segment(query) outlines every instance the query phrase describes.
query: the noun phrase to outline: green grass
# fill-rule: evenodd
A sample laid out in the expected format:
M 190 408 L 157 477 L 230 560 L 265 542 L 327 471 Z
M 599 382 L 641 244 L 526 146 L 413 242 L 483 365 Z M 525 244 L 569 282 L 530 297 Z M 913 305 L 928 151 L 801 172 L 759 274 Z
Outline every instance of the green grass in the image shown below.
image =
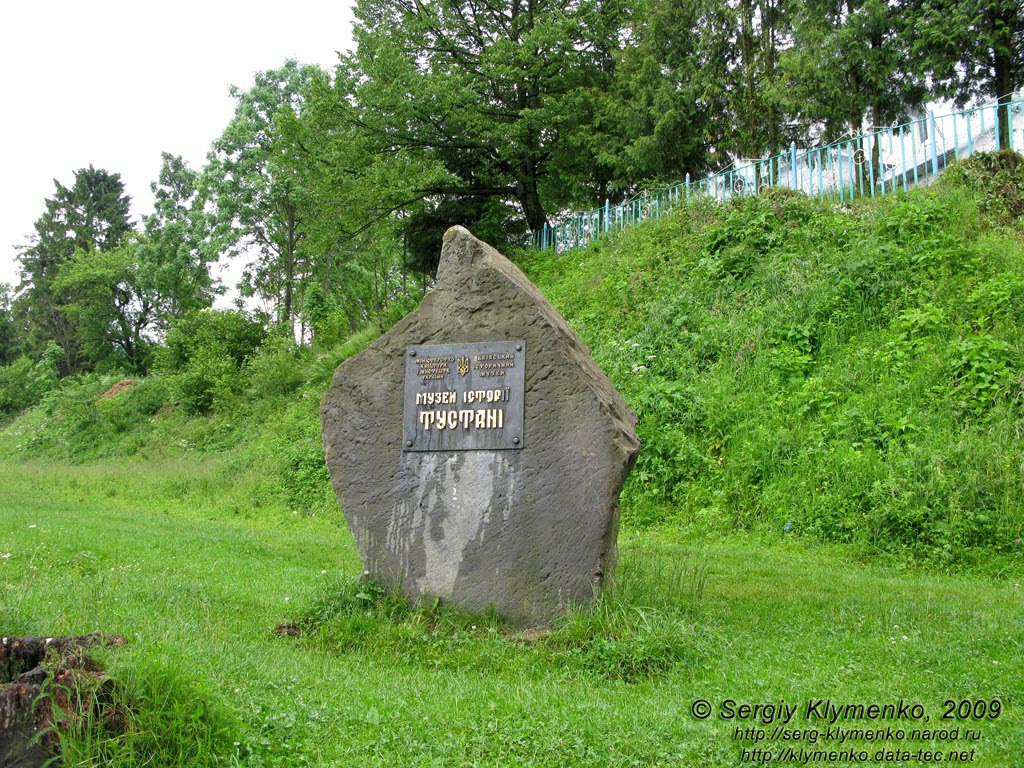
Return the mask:
M 574 253 L 527 255 L 523 265 L 582 338 L 638 415 L 643 451 L 624 491 L 623 518 L 632 525 L 687 530 L 704 536 L 746 531 L 773 536 L 782 533 L 855 546 L 863 558 L 950 570 L 1019 568 L 1024 554 L 1024 412 L 1024 242 L 1019 229 L 988 218 L 975 195 L 954 186 L 839 207 L 786 194 L 744 199 L 725 205 L 702 202 Z
M 632 529 L 663 529 L 706 538 L 746 531 L 770 539 L 782 534 L 852 546 L 863 560 L 946 571 L 999 574 L 1021 568 L 1024 555 L 1024 241 L 1010 189 L 1024 190 L 1024 164 L 996 159 L 1005 170 L 962 169 L 948 176 L 954 183 L 842 206 L 778 192 L 723 204 L 697 200 L 662 218 L 571 253 L 520 253 L 519 261 L 583 339 L 638 416 L 643 450 L 623 492 L 622 518 Z M 297 349 L 276 336 L 238 365 L 203 357 L 212 367 L 150 376 L 115 397 L 102 396 L 119 377 L 91 375 L 63 383 L 0 433 L 0 457 L 83 463 L 129 455 L 157 462 L 213 458 L 247 479 L 235 508 L 283 505 L 308 514 L 324 513 L 334 502 L 324 465 L 317 408 L 335 366 L 374 340 L 369 328 L 340 345 Z M 207 411 L 175 395 L 199 381 Z
M 617 584 L 591 609 L 572 614 L 549 633 L 515 633 L 493 615 L 465 616 L 438 605 L 415 609 L 357 578 L 361 567 L 324 469 L 317 407 L 335 367 L 374 339 L 371 329 L 334 348 L 294 349 L 277 339 L 212 385 L 208 411 L 193 413 L 175 398 L 188 371 L 147 378 L 115 397 L 102 396 L 119 377 L 87 376 L 63 383 L 0 431 L 0 634 L 120 633 L 129 645 L 102 657 L 113 679 L 118 728 L 83 730 L 64 739 L 68 764 L 82 766 L 731 766 L 744 764 L 743 749 L 841 749 L 807 703 L 921 705 L 928 721 L 842 717 L 842 728 L 905 728 L 904 739 L 853 742 L 869 756 L 772 760 L 776 765 L 920 765 L 917 750 L 975 750 L 971 765 L 1001 768 L 1019 763 L 1024 745 L 1024 248 L 1018 209 L 1024 164 L 998 165 L 987 180 L 969 167 L 936 188 L 841 207 L 778 193 L 724 205 L 701 202 L 570 255 L 522 254 L 518 261 L 574 327 L 638 415 L 643 451 L 624 491 Z M 725 718 L 734 703 L 798 706 L 788 728 L 808 729 L 819 740 L 755 742 L 743 730 L 768 723 Z M 947 703 L 999 707 L 998 717 L 944 720 Z M 951 725 L 962 730 L 953 743 L 910 730 Z M 698 699 L 711 702 L 710 719 L 692 716 Z M 914 757 L 874 757 L 879 750 L 907 749 Z
M 721 718 L 724 702 L 794 704 L 801 707 L 790 726 L 818 729 L 823 740 L 826 724 L 806 719 L 807 700 L 827 698 L 838 704 L 919 702 L 937 727 L 947 700 L 1000 700 L 999 719 L 958 723 L 980 729 L 973 766 L 1009 766 L 1024 749 L 1024 594 L 1019 575 L 990 578 L 910 573 L 852 562 L 843 550 L 786 537 L 773 543 L 754 537 L 726 537 L 712 543 L 633 532 L 623 536 L 617 588 L 594 609 L 570 617 L 550 634 L 522 635 L 489 616 L 463 616 L 438 608 L 413 611 L 355 582 L 359 561 L 339 515 L 309 517 L 278 506 L 236 515 L 232 479 L 211 463 L 64 466 L 5 464 L 0 500 L 0 625 L 4 634 L 121 633 L 130 643 L 103 657 L 136 715 L 129 740 L 94 734 L 68 746 L 85 766 L 100 753 L 122 765 L 142 764 L 148 754 L 160 765 L 515 766 L 734 766 L 754 743 L 734 738 L 736 728 L 760 725 Z M 195 479 L 182 504 L 167 505 L 167 492 L 190 473 Z M 952 748 L 936 741 L 857 743 L 862 747 Z M 922 723 L 841 720 L 843 727 L 918 726 Z M 689 711 L 697 698 L 712 702 L 713 717 L 700 722 Z M 283 621 L 304 628 L 299 638 L 272 632 Z M 200 756 L 182 746 L 197 742 L 207 746 Z

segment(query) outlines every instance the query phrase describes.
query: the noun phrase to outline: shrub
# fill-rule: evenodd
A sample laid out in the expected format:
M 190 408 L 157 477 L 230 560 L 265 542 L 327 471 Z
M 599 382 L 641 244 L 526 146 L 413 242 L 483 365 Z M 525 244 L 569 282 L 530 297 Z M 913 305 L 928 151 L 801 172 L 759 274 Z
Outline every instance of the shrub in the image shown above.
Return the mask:
M 943 186 L 966 188 L 981 194 L 982 209 L 987 213 L 1005 221 L 1014 220 L 1024 217 L 1024 157 L 1018 153 L 1010 150 L 1002 150 L 995 152 L 976 154 L 951 166 L 939 179 Z
M 0 414 L 5 413 L 12 414 L 20 411 L 38 401 L 38 394 L 34 385 L 34 379 L 35 365 L 29 357 L 23 355 L 7 365 L 0 366 Z
M 298 356 L 294 340 L 284 335 L 277 334 L 267 339 L 260 348 L 247 359 L 243 368 L 243 373 L 250 393 L 257 397 L 289 395 L 303 384 L 305 378 L 302 364 Z
M 168 381 L 173 400 L 188 413 L 208 413 L 218 401 L 230 398 L 241 389 L 240 368 L 262 343 L 266 334 L 264 327 L 245 313 L 233 310 L 201 310 L 176 320 L 168 331 L 165 346 L 158 351 L 156 358 L 156 368 L 172 375 Z
M 953 399 L 962 409 L 979 414 L 991 407 L 1002 397 L 1010 393 L 1019 394 L 1019 390 L 1013 391 L 1020 368 L 1020 361 L 1013 348 L 1008 342 L 986 333 L 960 339 L 952 345 L 952 360 L 950 366 Z
M 173 322 L 168 331 L 164 347 L 157 354 L 156 367 L 167 372 L 184 371 L 194 360 L 207 360 L 213 357 L 224 358 L 232 362 L 236 370 L 260 346 L 266 335 L 264 327 L 245 313 L 234 310 L 216 310 L 210 309 L 193 312 Z
M 240 388 L 239 369 L 231 358 L 212 354 L 207 354 L 189 361 L 182 371 L 168 379 L 171 395 L 174 401 L 188 413 L 198 414 L 210 412 L 217 401 L 227 399 Z
M 37 362 L 26 356 L 21 356 L 9 364 L 0 367 L 0 413 L 16 413 L 39 402 L 43 396 L 58 386 L 58 363 L 63 355 L 63 349 L 51 340 Z

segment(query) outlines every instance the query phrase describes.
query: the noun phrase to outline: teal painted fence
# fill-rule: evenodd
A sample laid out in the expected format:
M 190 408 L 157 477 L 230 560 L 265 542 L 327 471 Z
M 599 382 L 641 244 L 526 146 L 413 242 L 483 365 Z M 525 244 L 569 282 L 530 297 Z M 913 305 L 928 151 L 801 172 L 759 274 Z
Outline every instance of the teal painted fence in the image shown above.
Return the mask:
M 723 201 L 772 187 L 796 189 L 814 197 L 844 200 L 889 193 L 931 180 L 952 161 L 979 152 L 1002 149 L 997 126 L 997 111 L 1010 125 L 1008 149 L 1024 150 L 1024 99 L 1004 105 L 989 105 L 938 116 L 931 112 L 920 119 L 855 136 L 818 148 L 799 150 L 794 143 L 788 151 L 772 157 L 733 167 L 694 182 L 689 179 L 664 189 L 644 193 L 622 203 L 606 206 L 576 215 L 532 233 L 533 245 L 541 249 L 554 248 L 561 252 L 584 247 L 604 233 L 625 228 L 648 219 L 656 219 L 684 201 L 703 196 Z

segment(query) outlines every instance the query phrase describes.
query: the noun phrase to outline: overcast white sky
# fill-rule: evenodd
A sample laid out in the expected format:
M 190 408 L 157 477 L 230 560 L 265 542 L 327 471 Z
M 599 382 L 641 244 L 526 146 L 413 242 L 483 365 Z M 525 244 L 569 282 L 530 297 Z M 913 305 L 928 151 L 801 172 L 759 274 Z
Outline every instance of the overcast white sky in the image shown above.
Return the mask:
M 250 88 L 255 72 L 276 68 L 289 58 L 331 69 L 339 52 L 351 49 L 352 0 L 275 0 L 177 0 L 173 3 L 119 0 L 17 0 L 4 7 L 0 37 L 0 69 L 4 74 L 3 112 L 0 129 L 0 283 L 19 283 L 15 246 L 26 243 L 54 188 L 54 179 L 70 187 L 76 170 L 90 165 L 120 174 L 133 203 L 134 222 L 153 209 L 149 183 L 158 177 L 161 151 L 182 155 L 195 171 L 202 167 L 211 143 L 217 138 L 233 114 L 234 102 L 228 95 L 229 85 Z

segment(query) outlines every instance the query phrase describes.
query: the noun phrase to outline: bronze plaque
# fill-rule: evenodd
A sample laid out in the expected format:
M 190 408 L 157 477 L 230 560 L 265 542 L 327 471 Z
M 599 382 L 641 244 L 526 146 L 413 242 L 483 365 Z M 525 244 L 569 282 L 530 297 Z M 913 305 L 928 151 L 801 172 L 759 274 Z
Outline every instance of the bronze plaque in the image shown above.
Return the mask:
M 406 365 L 403 434 L 403 449 L 409 451 L 439 451 L 519 449 L 523 447 L 525 360 L 525 341 L 409 346 L 406 352 Z

